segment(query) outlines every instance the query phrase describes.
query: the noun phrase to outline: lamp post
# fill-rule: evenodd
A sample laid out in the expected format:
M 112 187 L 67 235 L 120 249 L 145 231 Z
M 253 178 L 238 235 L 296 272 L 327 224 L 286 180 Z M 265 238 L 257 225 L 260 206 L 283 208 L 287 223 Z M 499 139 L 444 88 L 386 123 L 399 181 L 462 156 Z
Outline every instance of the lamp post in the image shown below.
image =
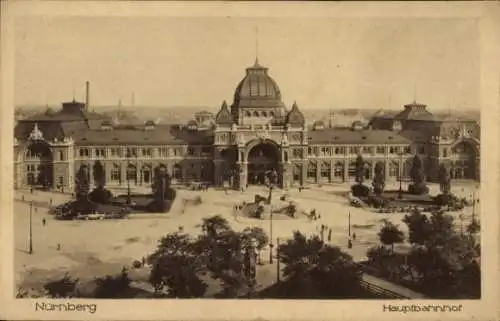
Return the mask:
M 271 201 L 272 201 L 272 191 L 277 181 L 277 174 L 276 169 L 273 169 L 269 175 L 269 193 L 268 200 L 270 207 L 270 245 L 269 243 L 270 251 L 270 258 L 269 260 L 271 265 L 273 262 L 273 236 L 272 232 L 273 232 L 272 228 L 273 220 L 273 213 Z
M 33 201 L 31 201 L 30 204 L 29 221 L 29 244 L 28 253 L 31 255 L 33 252 L 33 246 L 32 223 L 32 219 L 33 205 Z
M 280 266 L 279 249 L 279 245 L 280 243 L 279 238 L 278 236 L 276 245 L 277 247 L 277 283 L 280 283 Z
M 349 210 L 348 215 L 348 235 L 350 239 L 351 236 L 351 215 Z
M 273 216 L 272 205 L 270 205 L 270 240 L 269 249 L 270 247 L 269 260 L 270 264 L 274 263 L 273 262 L 273 224 Z
M 131 166 L 130 161 L 131 157 L 132 159 L 132 154 L 130 149 L 127 149 L 127 153 L 126 155 L 128 162 L 126 174 L 127 184 L 127 205 L 130 205 L 131 203 L 131 190 L 130 181 L 130 177 L 129 175 Z M 137 158 L 137 153 L 136 156 Z

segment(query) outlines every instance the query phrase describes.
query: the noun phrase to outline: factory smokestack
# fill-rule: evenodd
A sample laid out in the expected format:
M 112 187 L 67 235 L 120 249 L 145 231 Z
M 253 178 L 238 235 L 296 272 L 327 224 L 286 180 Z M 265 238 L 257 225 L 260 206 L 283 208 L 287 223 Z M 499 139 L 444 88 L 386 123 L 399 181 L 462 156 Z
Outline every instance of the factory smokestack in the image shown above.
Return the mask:
M 89 109 L 89 81 L 86 81 L 86 96 L 85 107 L 88 112 Z

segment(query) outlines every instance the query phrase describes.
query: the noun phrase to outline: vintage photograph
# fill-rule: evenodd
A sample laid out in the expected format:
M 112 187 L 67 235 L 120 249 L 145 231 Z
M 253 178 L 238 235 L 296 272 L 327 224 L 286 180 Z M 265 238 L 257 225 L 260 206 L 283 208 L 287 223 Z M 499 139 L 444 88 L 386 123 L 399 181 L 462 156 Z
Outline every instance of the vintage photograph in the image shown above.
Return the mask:
M 15 34 L 13 163 L 14 293 L 15 298 L 160 299 L 373 299 L 481 299 L 481 168 L 480 31 L 477 19 L 462 17 L 445 19 L 433 18 L 218 16 L 145 16 L 66 16 L 23 16 L 16 18 Z

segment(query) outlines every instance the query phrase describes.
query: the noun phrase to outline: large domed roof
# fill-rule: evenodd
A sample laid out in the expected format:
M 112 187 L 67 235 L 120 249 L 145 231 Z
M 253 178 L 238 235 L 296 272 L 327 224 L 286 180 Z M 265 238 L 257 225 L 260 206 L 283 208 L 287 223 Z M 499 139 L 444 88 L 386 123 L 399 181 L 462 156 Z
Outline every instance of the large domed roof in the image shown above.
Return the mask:
M 281 100 L 281 94 L 277 84 L 268 74 L 268 68 L 261 66 L 256 58 L 255 64 L 253 66 L 246 69 L 246 75 L 236 88 L 234 98 L 235 103 L 243 102 L 246 101 L 250 103 L 254 100 L 260 100 L 280 102 Z

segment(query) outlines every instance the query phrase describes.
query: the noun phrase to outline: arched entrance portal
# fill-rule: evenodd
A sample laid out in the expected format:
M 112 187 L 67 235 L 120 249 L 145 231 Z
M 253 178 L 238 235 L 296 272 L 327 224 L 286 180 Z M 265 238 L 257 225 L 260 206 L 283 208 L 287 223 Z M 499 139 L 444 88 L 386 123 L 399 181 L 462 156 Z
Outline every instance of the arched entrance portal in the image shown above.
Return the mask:
M 276 173 L 279 173 L 279 167 L 280 155 L 278 147 L 274 144 L 270 142 L 262 142 L 250 148 L 247 159 L 248 165 L 248 184 L 266 184 L 266 179 L 271 172 L 276 171 Z
M 48 144 L 42 141 L 33 141 L 26 149 L 25 158 L 25 181 L 27 185 L 35 187 L 49 188 L 52 186 L 53 182 L 52 153 Z

